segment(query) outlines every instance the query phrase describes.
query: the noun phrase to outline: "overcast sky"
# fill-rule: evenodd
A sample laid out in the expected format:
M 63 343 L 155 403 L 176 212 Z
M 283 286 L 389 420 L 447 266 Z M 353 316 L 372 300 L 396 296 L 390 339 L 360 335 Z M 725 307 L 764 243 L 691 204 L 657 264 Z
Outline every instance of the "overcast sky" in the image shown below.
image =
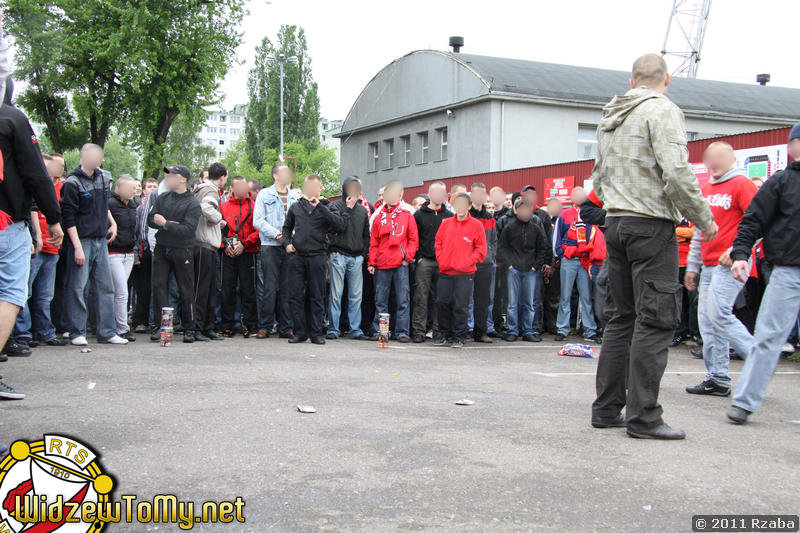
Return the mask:
M 372 77 L 393 60 L 417 49 L 448 49 L 448 36 L 461 34 L 466 40 L 462 52 L 628 71 L 634 59 L 643 52 L 661 52 L 673 0 L 505 0 L 477 1 L 404 0 L 388 2 L 373 0 L 250 0 L 249 13 L 243 23 L 244 40 L 237 53 L 242 64 L 233 66 L 221 84 L 225 107 L 247 102 L 246 80 L 255 48 L 265 35 L 275 41 L 280 24 L 296 24 L 306 31 L 314 78 L 318 82 L 322 116 L 331 119 L 344 119 L 355 99 Z M 800 88 L 800 0 L 713 0 L 698 74 L 700 78 L 755 84 L 756 73 L 771 73 L 771 85 Z

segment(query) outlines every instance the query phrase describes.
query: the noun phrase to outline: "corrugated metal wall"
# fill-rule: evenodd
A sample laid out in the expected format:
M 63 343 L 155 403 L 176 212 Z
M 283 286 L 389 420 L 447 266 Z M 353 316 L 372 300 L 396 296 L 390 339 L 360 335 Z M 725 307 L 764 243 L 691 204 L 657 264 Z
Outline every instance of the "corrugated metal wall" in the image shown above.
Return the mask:
M 454 177 L 442 180 L 449 187 L 456 183 L 462 183 L 468 187 L 475 182 L 483 182 L 487 187 L 500 186 L 507 191 L 516 191 L 529 184 L 534 186 L 539 191 L 544 191 L 544 179 L 568 176 L 574 176 L 576 185 L 582 185 L 585 179 L 590 178 L 594 160 L 583 160 L 558 164 Z M 790 128 L 782 128 L 707 139 L 689 142 L 688 145 L 690 162 L 701 162 L 703 152 L 709 144 L 715 141 L 724 141 L 730 143 L 734 149 L 739 149 L 786 144 Z M 430 181 L 420 186 L 405 188 L 404 199 L 410 202 L 412 198 L 427 191 Z

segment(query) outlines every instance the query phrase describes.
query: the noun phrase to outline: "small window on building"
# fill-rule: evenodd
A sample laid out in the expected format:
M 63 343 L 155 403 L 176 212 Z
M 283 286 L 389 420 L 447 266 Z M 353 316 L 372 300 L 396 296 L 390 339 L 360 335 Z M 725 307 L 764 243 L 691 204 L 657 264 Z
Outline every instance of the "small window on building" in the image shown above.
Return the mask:
M 239 116 L 233 115 L 235 116 L 231 116 L 231 118 L 230 122 L 233 123 L 240 123 L 241 119 L 241 117 Z
M 220 115 L 219 117 L 219 121 L 222 122 L 226 122 L 227 115 Z
M 420 163 L 429 163 L 429 140 L 428 131 L 417 133 L 420 141 L 421 153 Z
M 224 145 L 225 143 L 226 142 L 222 139 L 219 140 L 219 145 Z
M 220 134 L 226 134 L 227 131 L 225 127 L 221 127 L 220 130 Z
M 216 143 L 216 139 L 208 139 L 207 141 L 209 145 L 215 145 Z
M 578 148 L 577 152 L 578 159 L 594 159 L 597 155 L 597 143 L 596 132 L 597 126 L 588 124 L 579 124 L 578 139 Z
M 387 156 L 385 170 L 394 168 L 394 139 L 388 139 L 384 141 Z
M 214 126 L 212 126 L 207 128 L 208 129 L 208 133 L 215 133 L 217 132 L 217 128 Z
M 440 151 L 439 152 L 439 160 L 447 160 L 448 142 L 448 131 L 446 127 L 437 130 L 439 142 Z
M 370 172 L 374 172 L 378 170 L 378 161 L 379 157 L 378 150 L 378 143 L 375 142 L 368 145 L 368 168 Z
M 403 151 L 402 158 L 402 166 L 406 166 L 411 165 L 411 159 L 412 161 L 411 152 L 411 140 L 409 135 L 401 136 L 401 146 Z

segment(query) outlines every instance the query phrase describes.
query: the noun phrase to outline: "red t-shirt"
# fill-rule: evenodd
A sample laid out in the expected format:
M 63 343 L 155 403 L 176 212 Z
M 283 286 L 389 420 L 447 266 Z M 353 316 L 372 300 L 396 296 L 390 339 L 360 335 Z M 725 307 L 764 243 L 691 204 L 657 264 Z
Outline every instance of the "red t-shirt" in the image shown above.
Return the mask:
M 743 215 L 757 191 L 755 184 L 748 177 L 741 175 L 737 175 L 724 182 L 716 184 L 708 182 L 702 187 L 702 193 L 709 203 L 713 217 L 719 228 L 718 236 L 714 240 L 707 242 L 702 242 L 701 247 L 703 265 L 708 266 L 718 265 L 720 256 L 731 247 L 736 236 L 738 227 Z
M 41 237 L 43 243 L 41 253 L 58 254 L 59 248 L 52 245 L 46 242 L 49 237 L 49 233 L 47 221 L 43 213 L 39 210 L 38 215 L 41 232 Z M 54 187 L 58 201 L 60 201 L 62 185 L 64 185 L 59 180 Z

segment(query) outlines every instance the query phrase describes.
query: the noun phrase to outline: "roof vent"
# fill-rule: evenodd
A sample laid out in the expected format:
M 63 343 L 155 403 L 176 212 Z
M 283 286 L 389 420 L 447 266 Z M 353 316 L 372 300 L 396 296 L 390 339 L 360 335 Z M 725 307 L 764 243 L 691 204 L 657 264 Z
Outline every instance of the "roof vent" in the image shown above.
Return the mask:
M 770 74 L 757 74 L 756 79 L 757 83 L 758 83 L 762 86 L 766 86 L 768 82 L 770 82 L 771 77 Z
M 452 47 L 454 53 L 459 53 L 461 48 L 464 46 L 464 38 L 461 36 L 451 36 L 449 39 L 449 46 Z

